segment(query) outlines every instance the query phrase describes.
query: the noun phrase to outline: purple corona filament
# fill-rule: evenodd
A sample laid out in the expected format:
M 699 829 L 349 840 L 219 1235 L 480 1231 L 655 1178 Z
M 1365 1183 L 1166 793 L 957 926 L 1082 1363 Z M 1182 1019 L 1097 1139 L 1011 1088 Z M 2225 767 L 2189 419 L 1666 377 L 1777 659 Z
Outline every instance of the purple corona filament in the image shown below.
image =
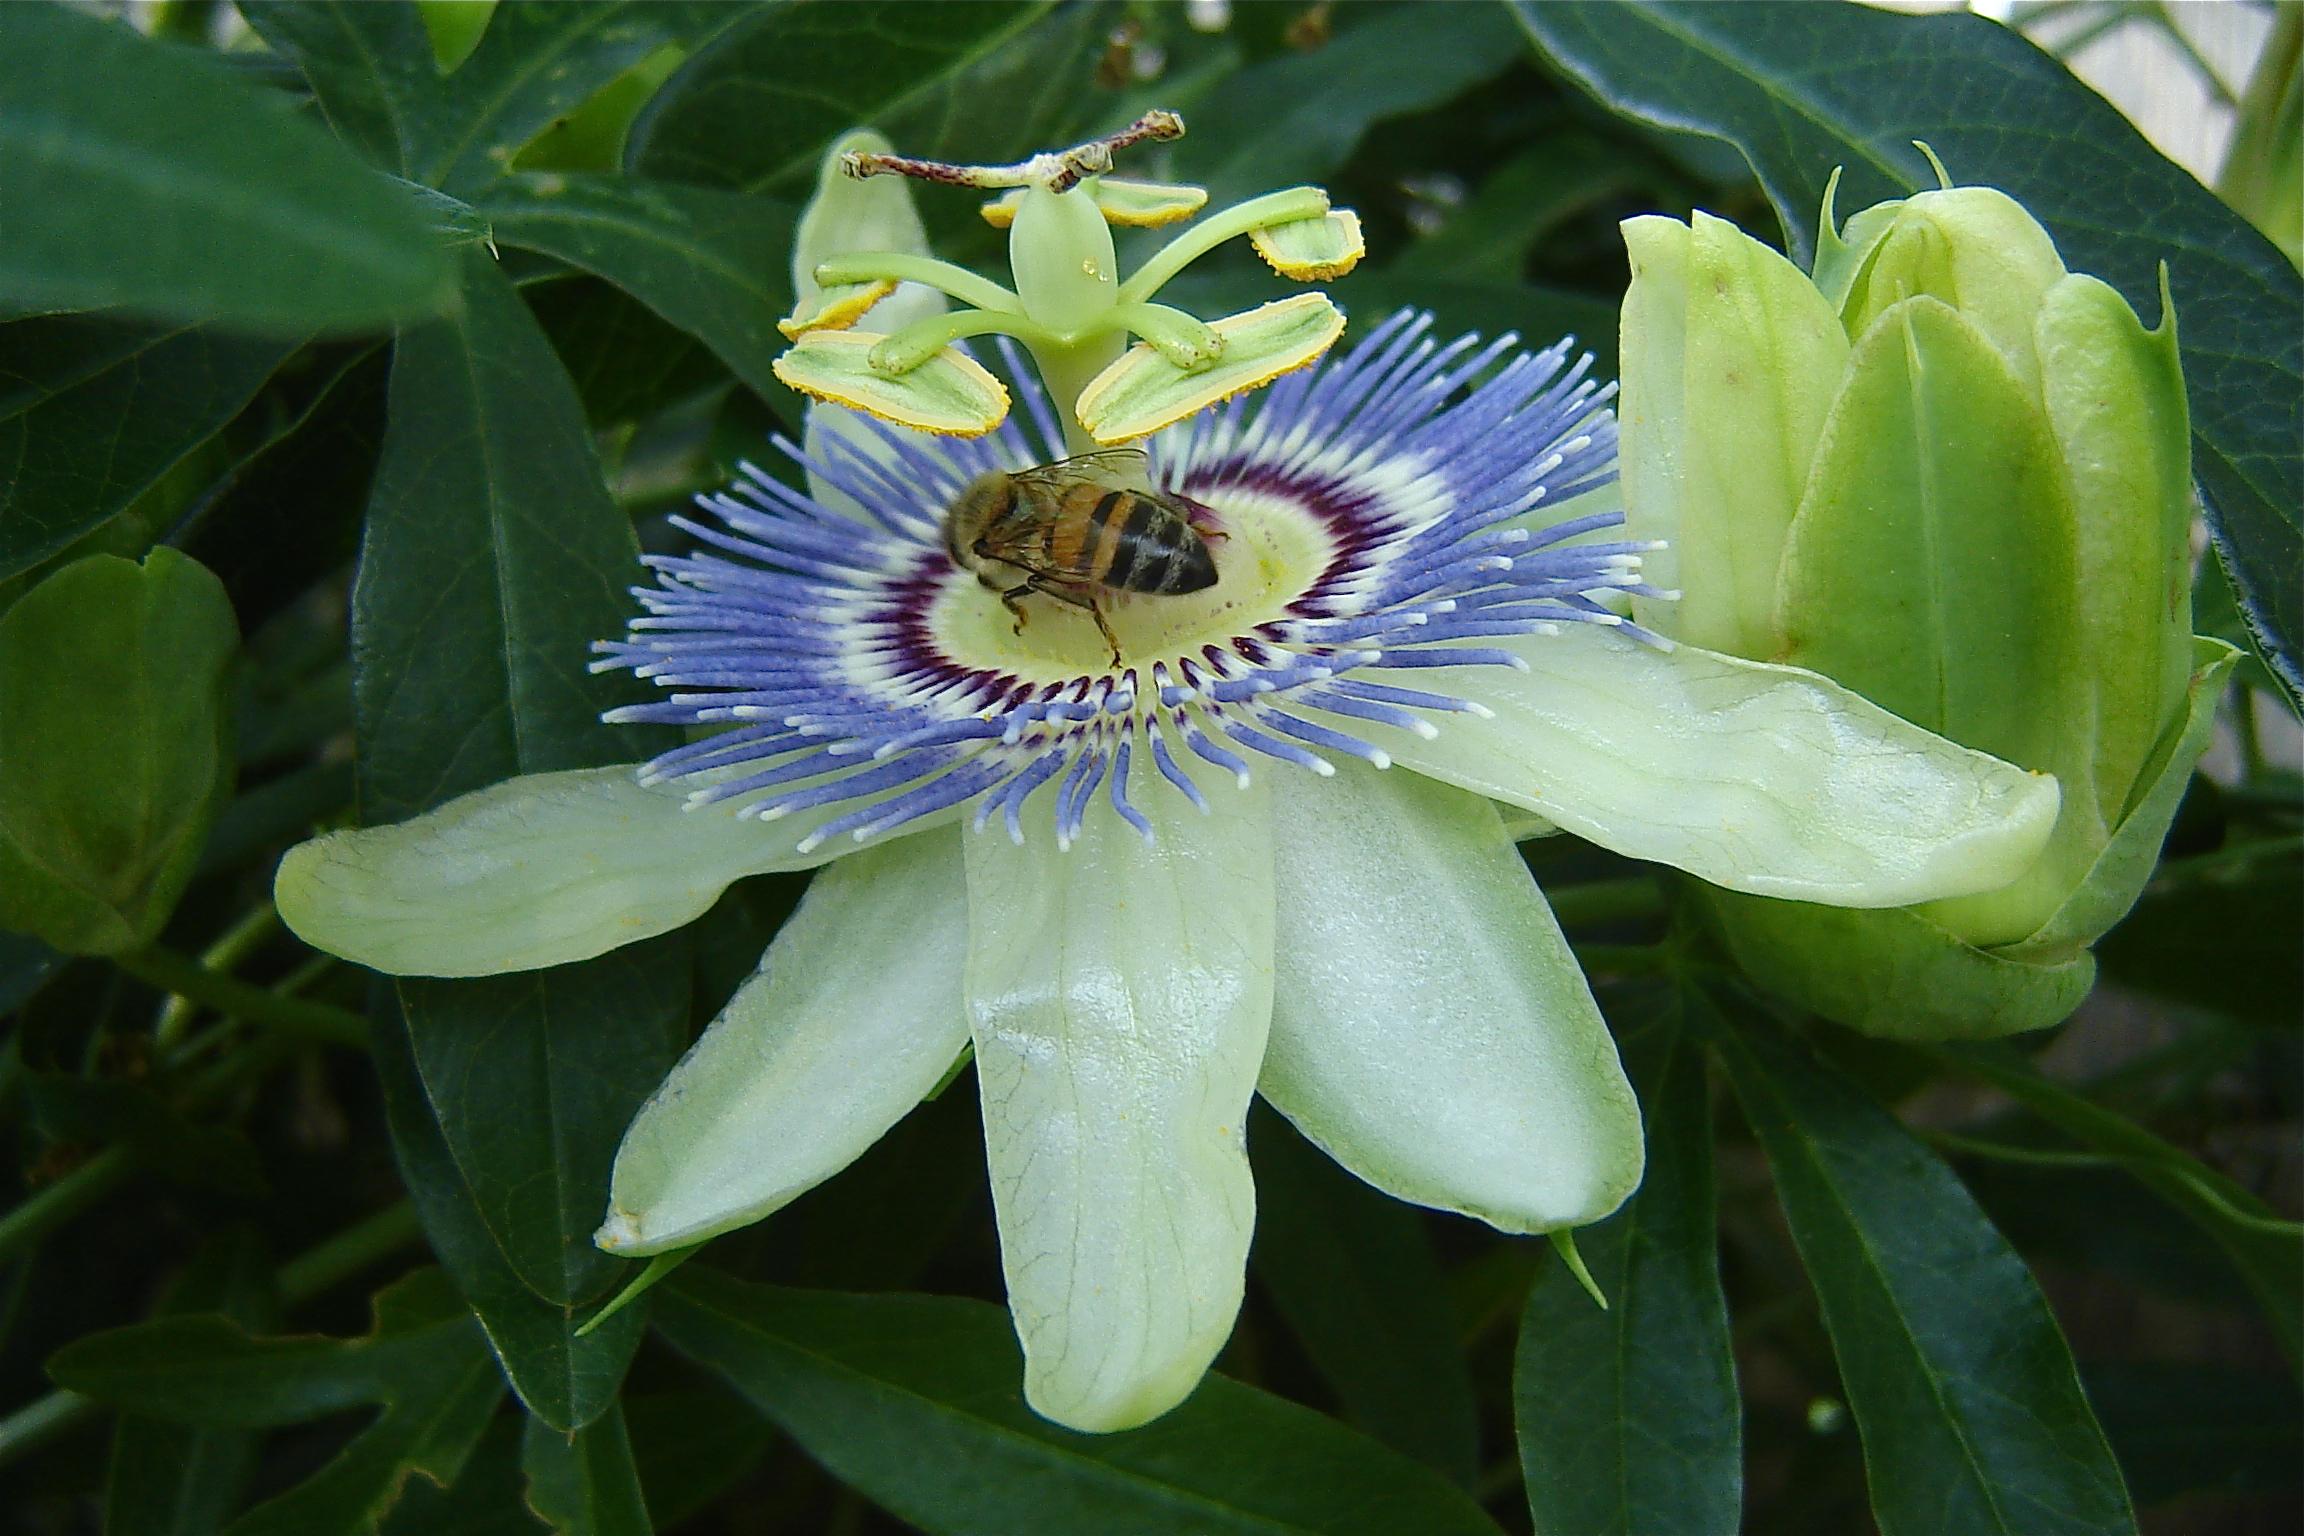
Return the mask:
M 1047 404 L 1003 340 L 1034 432 L 1010 420 L 981 439 L 925 438 L 874 423 L 876 455 L 831 435 L 817 458 L 778 445 L 862 512 L 861 518 L 796 492 L 751 467 L 726 491 L 696 498 L 709 520 L 676 519 L 703 547 L 692 555 L 647 557 L 659 585 L 634 590 L 647 611 L 594 667 L 627 668 L 671 691 L 665 700 L 612 711 L 607 719 L 731 727 L 646 764 L 645 781 L 691 780 L 696 804 L 735 800 L 761 819 L 854 802 L 810 833 L 803 850 L 845 833 L 860 839 L 974 799 L 978 828 L 997 818 L 1021 842 L 1027 802 L 1046 789 L 1058 842 L 1069 847 L 1098 795 L 1149 840 L 1148 796 L 1210 807 L 1183 764 L 1199 760 L 1246 782 L 1257 757 L 1332 774 L 1331 754 L 1390 764 L 1370 726 L 1434 735 L 1433 715 L 1486 713 L 1477 703 L 1415 686 L 1421 668 L 1525 663 L 1477 640 L 1600 623 L 1661 645 L 1601 601 L 1611 591 L 1664 597 L 1639 579 L 1641 542 L 1570 542 L 1622 523 L 1615 511 L 1532 528 L 1530 515 L 1614 480 L 1616 424 L 1567 339 L 1537 354 L 1427 338 L 1429 316 L 1399 313 L 1351 352 L 1164 430 L 1145 442 L 1153 483 L 1219 512 L 1298 517 L 1322 533 L 1331 553 L 1269 619 L 1143 663 L 1097 668 L 1054 682 L 956 658 L 927 619 L 938 594 L 960 580 L 941 538 L 945 509 L 976 476 L 1064 457 Z

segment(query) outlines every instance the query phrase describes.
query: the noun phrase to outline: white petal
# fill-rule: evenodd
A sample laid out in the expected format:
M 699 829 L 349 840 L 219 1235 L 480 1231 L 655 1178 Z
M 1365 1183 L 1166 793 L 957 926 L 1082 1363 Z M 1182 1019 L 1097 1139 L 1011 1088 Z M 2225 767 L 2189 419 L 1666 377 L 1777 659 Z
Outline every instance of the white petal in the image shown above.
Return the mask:
M 1482 800 L 1414 775 L 1343 763 L 1334 779 L 1278 774 L 1273 793 L 1277 913 L 1274 1017 L 1259 1089 L 1313 1141 L 1360 1178 L 1408 1202 L 1469 1214 L 1508 1232 L 1535 1232 L 1590 1223 L 1612 1211 L 1638 1184 L 1644 1160 L 1639 1110 L 1582 973 L 1494 809 Z
M 1487 705 L 1494 720 L 1445 722 L 1439 738 L 1390 746 L 1397 764 L 1537 812 L 1572 832 L 1631 856 L 1671 864 L 1730 889 L 1839 906 L 1891 906 L 1996 888 L 2016 878 L 2041 850 L 2056 819 L 2057 783 L 1925 732 L 1817 674 L 1682 646 L 1667 652 L 1597 628 L 1576 626 L 1557 636 L 1519 636 L 1498 642 L 1528 662 L 1526 673 L 1500 667 L 1440 669 L 1424 684 Z
M 739 819 L 726 807 L 685 808 L 684 785 L 642 786 L 629 765 L 521 776 L 466 795 L 403 823 L 330 833 L 290 849 L 276 876 L 275 896 L 283 921 L 312 946 L 392 975 L 481 976 L 572 962 L 683 925 L 709 908 L 729 882 L 748 874 L 811 867 L 855 849 L 856 842 L 840 837 L 804 855 L 795 846 L 821 823 L 855 808 L 851 801 L 768 823 Z M 925 818 L 897 830 L 899 836 L 937 823 Z
M 1047 1418 L 1094 1433 L 1141 1425 L 1186 1397 L 1229 1334 L 1240 1303 L 1255 1204 L 1242 1134 L 1269 1020 L 1273 973 L 1270 822 L 1260 778 L 1253 790 L 1214 790 L 1215 814 L 1203 818 L 1166 795 L 1154 849 L 1099 803 L 1070 852 L 1059 852 L 1044 826 L 1021 848 L 996 832 L 966 837 L 971 933 L 967 980 L 988 1154 L 1011 1310 L 1026 1355 L 1026 1400 Z
M 819 874 L 759 967 L 635 1117 L 616 1155 L 609 1216 L 595 1240 L 610 1251 L 639 1255 L 685 1246 L 761 1219 L 846 1166 L 936 1086 L 967 1041 L 960 981 L 966 953 L 966 894 L 958 831 L 949 828 L 854 854 Z

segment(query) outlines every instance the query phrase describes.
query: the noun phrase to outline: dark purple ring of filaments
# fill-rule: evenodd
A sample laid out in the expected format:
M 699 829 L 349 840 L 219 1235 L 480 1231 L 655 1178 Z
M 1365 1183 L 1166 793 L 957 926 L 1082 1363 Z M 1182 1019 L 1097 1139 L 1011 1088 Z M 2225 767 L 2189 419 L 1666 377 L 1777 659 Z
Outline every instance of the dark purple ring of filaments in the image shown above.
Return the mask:
M 660 585 L 633 591 L 647 609 L 625 641 L 599 642 L 595 670 L 624 667 L 675 691 L 667 700 L 610 711 L 608 721 L 734 726 L 645 764 L 644 783 L 703 776 L 692 804 L 753 797 L 740 813 L 770 819 L 851 799 L 865 802 L 817 827 L 800 850 L 846 833 L 860 840 L 981 795 L 976 826 L 999 814 L 1019 842 L 1024 800 L 1057 775 L 1055 831 L 1068 847 L 1100 786 L 1118 814 L 1150 840 L 1153 828 L 1126 788 L 1139 733 L 1159 774 L 1204 812 L 1210 807 L 1164 737 L 1246 782 L 1251 753 L 1330 773 L 1314 746 L 1387 764 L 1383 750 L 1302 711 L 1432 733 L 1419 711 L 1485 713 L 1478 703 L 1347 674 L 1482 664 L 1525 666 L 1511 652 L 1462 642 L 1595 622 L 1662 645 L 1590 595 L 1604 589 L 1664 597 L 1636 575 L 1644 543 L 1565 543 L 1624 520 L 1614 511 L 1534 530 L 1498 528 L 1544 501 L 1567 501 L 1614 480 L 1615 422 L 1571 342 L 1506 358 L 1516 339 L 1430 341 L 1430 316 L 1402 310 L 1351 351 L 1156 434 L 1147 444 L 1154 483 L 1221 510 L 1227 491 L 1288 499 L 1320 520 L 1336 546 L 1328 568 L 1275 620 L 1183 660 L 1045 684 L 959 664 L 938 650 L 926 616 L 954 569 L 940 530 L 946 507 L 973 478 L 1065 456 L 1050 405 L 1005 337 L 1000 343 L 1038 443 L 1011 418 L 982 439 L 927 438 L 874 423 L 882 458 L 829 435 L 815 458 L 779 439 L 778 446 L 865 511 L 867 522 L 786 487 L 749 465 L 729 490 L 695 498 L 718 524 L 674 519 L 709 552 L 646 558 Z M 1139 688 L 1150 687 L 1158 707 L 1137 710 Z

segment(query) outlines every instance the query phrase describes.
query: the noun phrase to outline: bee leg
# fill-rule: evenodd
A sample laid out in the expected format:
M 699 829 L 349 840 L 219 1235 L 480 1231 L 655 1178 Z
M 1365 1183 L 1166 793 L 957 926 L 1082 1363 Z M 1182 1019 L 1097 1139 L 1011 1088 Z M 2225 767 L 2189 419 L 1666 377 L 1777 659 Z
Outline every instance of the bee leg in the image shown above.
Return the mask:
M 1117 639 L 1099 607 L 1092 600 L 1088 605 L 1089 611 L 1103 637 L 1111 649 L 1111 663 L 1116 668 L 1122 665 L 1122 653 Z
M 1030 581 L 1000 593 L 1001 601 L 1014 617 L 1013 633 L 1020 635 L 1028 619 L 1028 612 L 1022 605 L 1021 599 L 1036 590 Z

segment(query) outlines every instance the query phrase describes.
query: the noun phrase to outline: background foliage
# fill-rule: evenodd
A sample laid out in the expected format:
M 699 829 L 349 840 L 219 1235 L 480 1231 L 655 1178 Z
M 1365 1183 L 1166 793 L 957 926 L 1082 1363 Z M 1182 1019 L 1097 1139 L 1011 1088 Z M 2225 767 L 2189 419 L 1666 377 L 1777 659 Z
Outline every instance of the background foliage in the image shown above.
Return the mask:
M 2117 1533 L 2295 1531 L 2297 1396 L 2300 781 L 2258 749 L 2256 723 L 2299 684 L 2299 287 L 2286 257 L 2020 35 L 1979 19 L 1790 4 L 1238 5 L 1218 31 L 1155 4 L 362 3 L 250 0 L 149 7 L 146 29 L 41 5 L 0 10 L 0 608 L 83 555 L 182 551 L 220 577 L 244 641 L 223 696 L 235 773 L 160 942 L 79 960 L 0 932 L 0 1181 L 0 1521 L 23 1533 L 645 1532 L 1224 1533 Z M 635 553 L 677 541 L 663 516 L 798 419 L 771 373 L 791 222 L 830 137 L 869 122 L 912 154 L 993 162 L 1108 130 L 1154 104 L 1183 111 L 1192 132 L 1146 170 L 1233 197 L 1316 179 L 1364 217 L 1372 259 L 1334 289 L 1359 326 L 1413 301 L 1454 329 L 1579 335 L 1611 373 L 1623 216 L 1708 208 L 1805 259 L 1824 175 L 1844 164 L 1843 210 L 1933 183 L 1910 139 L 2030 205 L 2066 254 L 2154 318 L 2162 260 L 2180 305 L 2212 558 L 2202 564 L 2202 626 L 2251 645 L 2222 779 L 2197 778 L 2146 900 L 2101 946 L 2106 985 L 2068 1026 L 1991 1050 L 1895 1047 L 1784 1014 L 1720 968 L 1660 874 L 1561 837 L 1525 849 L 1597 982 L 1647 1110 L 1651 1173 L 1631 1205 L 1583 1239 L 1606 1313 L 1536 1244 L 1383 1199 L 1259 1111 L 1251 1133 L 1262 1207 L 1248 1308 L 1216 1375 L 1169 1419 L 1113 1438 L 1057 1431 L 1021 1407 L 968 1086 L 928 1102 L 844 1175 L 706 1255 L 597 1333 L 575 1329 L 634 1269 L 591 1248 L 612 1149 L 631 1110 L 749 968 L 805 877 L 748 880 L 693 929 L 549 973 L 391 986 L 299 947 L 266 905 L 273 862 L 316 826 L 394 819 L 513 773 L 637 759 L 659 744 L 596 719 L 630 685 L 584 672 L 588 643 L 621 628 Z M 1243 254 L 1169 290 L 1209 313 L 1260 297 L 1268 278 Z M 921 207 L 947 255 L 998 255 L 969 198 L 926 193 Z M 145 716 L 99 695 L 77 704 L 131 743 Z

